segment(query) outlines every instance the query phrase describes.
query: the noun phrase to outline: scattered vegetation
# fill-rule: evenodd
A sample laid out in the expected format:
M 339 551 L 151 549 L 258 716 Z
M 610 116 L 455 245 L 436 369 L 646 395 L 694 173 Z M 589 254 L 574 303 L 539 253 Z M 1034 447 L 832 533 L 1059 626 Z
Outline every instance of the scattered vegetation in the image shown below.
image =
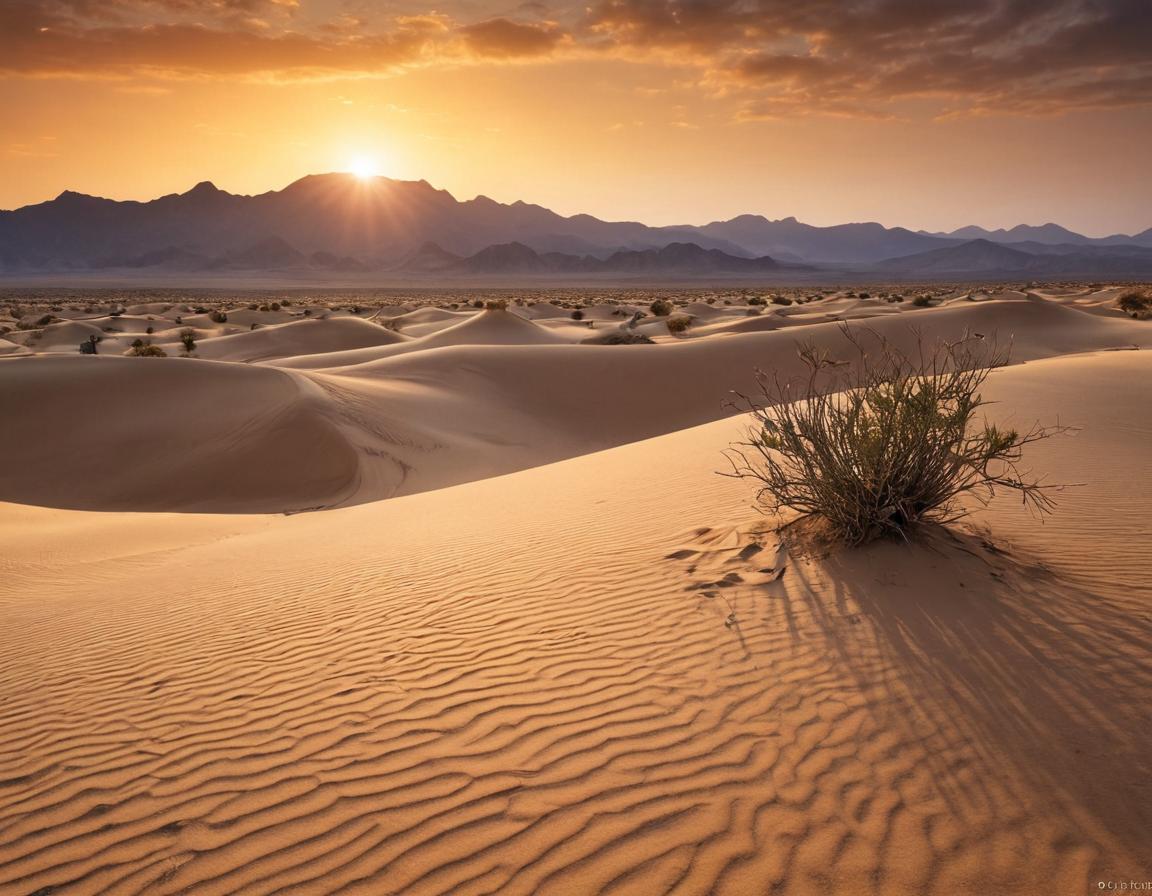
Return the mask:
M 673 304 L 666 299 L 660 298 L 655 300 L 650 304 L 649 309 L 652 314 L 656 316 L 666 316 L 670 315 L 674 308 Z
M 166 353 L 162 348 L 142 339 L 135 339 L 127 354 L 130 356 L 141 357 L 167 357 Z
M 228 322 L 228 317 L 225 312 L 218 310 L 214 310 L 209 313 L 209 320 L 215 323 L 221 324 Z
M 931 307 L 933 304 L 933 299 L 931 295 L 927 294 L 920 294 L 912 301 L 912 305 L 916 307 Z
M 745 442 L 737 443 L 726 452 L 732 471 L 723 474 L 759 482 L 758 500 L 823 520 L 837 540 L 857 545 L 885 535 L 903 535 L 922 521 L 949 522 L 968 512 L 958 499 L 967 494 L 986 502 L 1002 490 L 1013 492 L 1040 514 L 1052 509 L 1051 488 L 1019 468 L 1025 447 L 1063 430 L 1036 426 L 1025 432 L 999 428 L 978 414 L 985 403 L 979 391 L 991 369 L 1006 364 L 1009 354 L 975 336 L 928 346 L 923 339 L 907 354 L 873 332 L 868 341 L 842 326 L 853 356 L 851 361 L 835 361 L 809 343 L 799 351 L 806 373 L 797 380 L 783 382 L 759 372 L 760 396 L 743 399 L 756 420 Z
M 191 354 L 196 348 L 196 331 L 191 328 L 185 328 L 178 333 L 179 337 L 185 352 Z
M 585 316 L 584 311 L 580 309 L 576 309 L 571 312 L 571 319 L 578 321 L 583 320 Z
M 505 311 L 508 307 L 508 300 L 503 298 L 496 299 L 485 301 L 485 309 L 491 311 Z
M 689 315 L 685 314 L 677 314 L 667 318 L 666 325 L 669 332 L 673 335 L 679 335 L 687 331 L 693 322 L 693 318 Z

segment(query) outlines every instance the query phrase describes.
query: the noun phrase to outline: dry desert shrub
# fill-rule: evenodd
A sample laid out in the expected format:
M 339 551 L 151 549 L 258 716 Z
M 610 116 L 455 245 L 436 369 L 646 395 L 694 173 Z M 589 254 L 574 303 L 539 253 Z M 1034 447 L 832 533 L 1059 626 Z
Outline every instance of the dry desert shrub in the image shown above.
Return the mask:
M 675 335 L 683 334 L 691 325 L 693 320 L 691 316 L 683 314 L 677 314 L 667 318 L 666 325 L 670 334 Z
M 655 300 L 650 304 L 649 309 L 653 315 L 660 316 L 669 316 L 674 309 L 673 303 L 665 299 L 661 298 Z
M 849 544 L 861 544 L 885 535 L 905 535 L 923 521 L 950 522 L 967 514 L 958 498 L 969 494 L 986 503 L 1000 491 L 1013 492 L 1039 514 L 1053 509 L 1052 486 L 1041 483 L 1020 467 L 1025 447 L 1064 429 L 1036 425 L 1026 431 L 1000 428 L 983 418 L 981 388 L 991 370 L 1008 362 L 1008 352 L 975 336 L 928 345 L 919 336 L 915 350 L 906 354 L 878 334 L 859 335 L 841 327 L 852 348 L 852 361 L 834 361 L 809 343 L 798 348 L 806 373 L 788 382 L 758 372 L 760 396 L 741 399 L 754 418 L 746 440 L 725 452 L 732 470 L 722 474 L 759 482 L 757 498 L 778 511 L 784 507 L 823 519 L 834 538 Z
M 583 341 L 587 344 L 611 345 L 655 344 L 653 340 L 645 334 L 625 328 L 613 330 L 601 336 Z
M 127 353 L 129 356 L 140 357 L 167 357 L 166 353 L 162 348 L 142 339 L 135 339 Z
M 1145 318 L 1152 310 L 1152 297 L 1145 293 L 1138 290 L 1130 290 L 1117 297 L 1116 304 L 1119 309 L 1134 317 Z

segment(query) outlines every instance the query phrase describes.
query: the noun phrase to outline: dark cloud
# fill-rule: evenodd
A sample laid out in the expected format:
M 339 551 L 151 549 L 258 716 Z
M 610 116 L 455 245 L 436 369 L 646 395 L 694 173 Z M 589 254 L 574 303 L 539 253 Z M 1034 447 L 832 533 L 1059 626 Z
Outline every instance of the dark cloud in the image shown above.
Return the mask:
M 45 74 L 130 73 L 143 70 L 179 75 L 260 74 L 295 77 L 384 72 L 399 66 L 542 58 L 573 53 L 671 61 L 700 69 L 701 89 L 723 94 L 741 106 L 743 118 L 813 114 L 890 116 L 912 101 L 926 102 L 942 114 L 988 113 L 1041 114 L 1063 110 L 1152 104 L 1152 0 L 594 0 L 587 8 L 529 0 L 478 20 L 473 2 L 434 8 L 407 0 L 387 18 L 361 4 L 355 17 L 336 4 L 328 22 L 298 9 L 298 0 L 0 0 L 0 73 Z
M 710 72 L 710 82 L 747 93 L 746 117 L 823 113 L 877 115 L 902 101 L 927 97 L 938 101 L 945 110 L 1048 112 L 1075 106 L 1113 106 L 1152 102 L 1146 83 L 1152 74 L 1152 1 L 1136 0 L 815 0 L 601 0 L 589 10 L 587 29 L 616 48 L 657 53 L 690 54 Z
M 555 25 L 517 22 L 504 18 L 496 18 L 462 27 L 461 32 L 469 49 L 477 55 L 485 58 L 504 59 L 542 56 L 553 52 L 564 36 Z

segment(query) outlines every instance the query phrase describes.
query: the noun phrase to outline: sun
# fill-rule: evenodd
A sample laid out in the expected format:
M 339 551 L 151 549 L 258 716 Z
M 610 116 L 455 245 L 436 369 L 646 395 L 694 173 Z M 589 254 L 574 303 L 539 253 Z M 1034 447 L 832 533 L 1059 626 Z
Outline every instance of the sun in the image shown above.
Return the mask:
M 374 159 L 366 156 L 359 156 L 350 160 L 347 166 L 347 171 L 359 179 L 366 180 L 375 177 L 379 175 L 379 167 Z

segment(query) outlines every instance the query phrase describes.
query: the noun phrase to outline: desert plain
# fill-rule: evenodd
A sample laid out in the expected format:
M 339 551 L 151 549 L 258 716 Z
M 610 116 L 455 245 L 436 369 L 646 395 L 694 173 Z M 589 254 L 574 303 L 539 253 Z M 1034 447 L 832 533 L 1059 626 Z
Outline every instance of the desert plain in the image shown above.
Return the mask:
M 0 302 L 0 895 L 68 894 L 1079 894 L 1152 883 L 1152 476 L 1152 324 L 1116 307 L 1125 285 L 1016 284 L 858 290 L 560 291 L 418 295 L 8 293 Z M 795 374 L 801 341 L 848 358 L 846 331 L 879 333 L 896 345 L 974 335 L 1011 346 L 1010 363 L 988 377 L 989 414 L 1007 426 L 1057 422 L 1070 430 L 1029 450 L 1027 464 L 1061 489 L 1054 513 L 1040 521 L 1009 497 L 978 507 L 961 523 L 851 550 L 798 551 L 744 481 L 722 477 L 725 450 L 749 425 L 731 399 L 755 389 L 755 369 Z

